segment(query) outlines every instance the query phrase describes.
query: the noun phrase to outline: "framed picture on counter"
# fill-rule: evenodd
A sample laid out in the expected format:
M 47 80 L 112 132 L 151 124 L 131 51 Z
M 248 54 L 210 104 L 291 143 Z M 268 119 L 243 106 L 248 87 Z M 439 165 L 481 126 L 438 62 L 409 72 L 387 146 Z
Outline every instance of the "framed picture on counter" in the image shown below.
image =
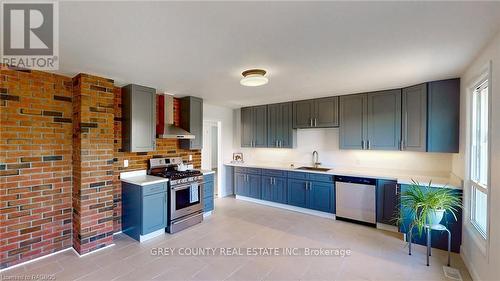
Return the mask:
M 243 161 L 243 153 L 233 153 L 233 162 L 238 163 L 242 163 Z

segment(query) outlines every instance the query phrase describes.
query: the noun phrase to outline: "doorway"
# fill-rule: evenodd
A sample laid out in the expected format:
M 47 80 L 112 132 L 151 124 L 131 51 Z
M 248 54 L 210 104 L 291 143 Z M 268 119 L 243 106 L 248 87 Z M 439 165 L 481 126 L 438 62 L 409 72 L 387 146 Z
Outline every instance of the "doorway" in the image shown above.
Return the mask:
M 220 193 L 220 186 L 219 188 L 221 169 L 220 167 L 221 163 L 221 144 L 220 140 L 221 132 L 221 122 L 217 121 L 203 120 L 203 137 L 202 160 L 202 170 L 211 170 L 215 172 L 214 177 L 214 186 L 217 188 L 214 188 L 214 198 L 217 198 Z

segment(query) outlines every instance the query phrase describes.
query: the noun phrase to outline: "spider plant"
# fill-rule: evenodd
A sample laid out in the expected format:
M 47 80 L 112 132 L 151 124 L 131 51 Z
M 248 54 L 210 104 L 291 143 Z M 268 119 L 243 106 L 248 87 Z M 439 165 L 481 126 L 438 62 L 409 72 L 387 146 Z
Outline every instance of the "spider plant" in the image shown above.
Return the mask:
M 462 202 L 460 194 L 452 190 L 445 187 L 441 188 L 431 188 L 431 181 L 428 186 L 422 186 L 416 181 L 412 179 L 412 183 L 406 191 L 402 192 L 401 197 L 401 206 L 409 211 L 412 220 L 409 229 L 416 227 L 420 237 L 426 224 L 437 224 L 442 219 L 442 215 L 446 212 L 450 212 L 457 221 L 457 211 L 462 208 Z M 437 222 L 432 222 L 437 218 Z M 437 211 L 441 214 L 436 215 Z M 401 213 L 399 217 L 401 218 Z

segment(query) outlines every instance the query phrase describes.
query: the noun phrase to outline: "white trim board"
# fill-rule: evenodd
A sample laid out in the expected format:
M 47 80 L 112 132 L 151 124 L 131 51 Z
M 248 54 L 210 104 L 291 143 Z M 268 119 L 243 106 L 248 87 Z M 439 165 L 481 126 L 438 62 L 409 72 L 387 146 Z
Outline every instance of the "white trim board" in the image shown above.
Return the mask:
M 115 246 L 114 242 L 113 244 L 108 245 L 104 247 L 98 249 L 84 254 L 82 255 L 80 255 L 72 246 L 71 250 L 72 248 L 74 252 L 79 258 L 80 256 L 80 258 L 88 255 L 93 254 L 102 250 L 109 248 L 113 246 Z
M 30 260 L 14 265 L 8 267 L 3 269 L 0 269 L 0 273 L 5 271 L 10 270 L 15 268 L 20 267 L 33 262 L 41 260 L 54 255 L 67 251 L 73 249 L 73 250 L 75 249 L 71 246 L 69 246 L 69 247 L 52 253 L 42 256 L 38 257 L 34 259 Z
M 244 196 L 236 195 L 236 197 L 234 198 L 241 200 L 256 203 L 263 205 L 279 208 L 288 210 L 302 213 L 316 216 L 331 219 L 335 219 L 335 215 L 333 214 L 328 213 L 314 210 L 307 209 L 284 204 L 266 201 L 264 200 L 256 199 Z

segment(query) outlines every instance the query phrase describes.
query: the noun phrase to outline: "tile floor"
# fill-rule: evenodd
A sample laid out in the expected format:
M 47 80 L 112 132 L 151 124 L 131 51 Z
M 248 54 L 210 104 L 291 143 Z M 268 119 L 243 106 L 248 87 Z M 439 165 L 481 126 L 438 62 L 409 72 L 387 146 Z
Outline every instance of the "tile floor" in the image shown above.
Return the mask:
M 408 256 L 406 244 L 392 233 L 350 223 L 326 219 L 237 200 L 233 198 L 216 199 L 216 212 L 201 224 L 174 235 L 166 234 L 141 244 L 122 234 L 115 235 L 115 246 L 80 258 L 71 250 L 0 273 L 0 279 L 13 280 L 12 276 L 29 276 L 38 275 L 48 280 L 446 280 L 442 267 L 446 262 L 446 255 L 444 251 L 434 250 L 430 267 L 425 267 L 425 248 L 417 245 L 413 256 Z M 268 256 L 204 256 L 194 257 L 172 256 L 156 256 L 151 254 L 151 249 L 156 247 L 181 249 L 185 247 L 244 247 L 349 248 L 353 253 L 347 257 L 315 257 L 293 256 L 284 257 Z M 452 259 L 452 266 L 459 268 L 464 280 L 471 280 L 459 255 L 453 254 Z

